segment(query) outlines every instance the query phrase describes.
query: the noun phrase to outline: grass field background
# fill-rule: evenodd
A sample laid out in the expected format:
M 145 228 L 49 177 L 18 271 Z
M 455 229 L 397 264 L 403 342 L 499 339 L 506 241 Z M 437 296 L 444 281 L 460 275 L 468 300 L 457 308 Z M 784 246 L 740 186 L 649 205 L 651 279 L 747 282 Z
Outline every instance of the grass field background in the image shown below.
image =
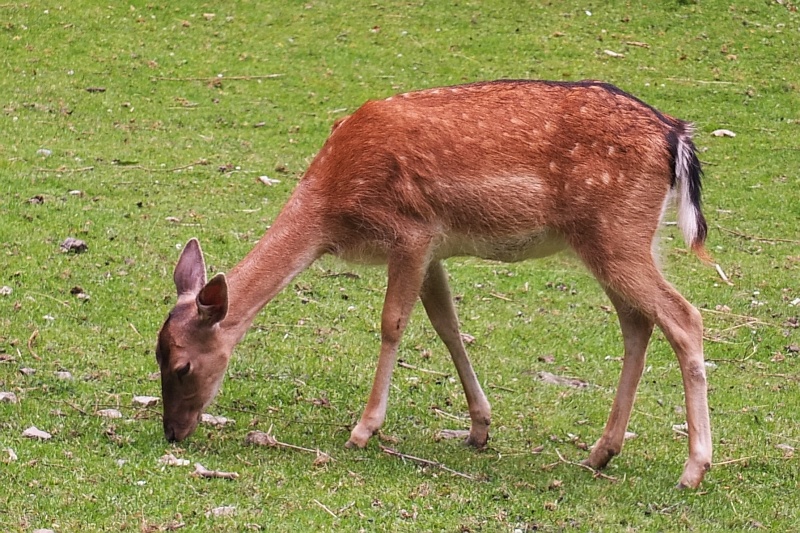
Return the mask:
M 0 372 L 0 391 L 14 392 L 17 402 L 0 402 L 0 531 L 131 531 L 556 531 L 794 530 L 798 528 L 800 359 L 800 15 L 792 1 L 549 2 L 490 1 L 404 2 L 97 2 L 74 0 L 65 3 L 13 2 L 0 4 Z M 672 428 L 684 422 L 682 385 L 676 359 L 660 333 L 655 334 L 629 430 L 636 434 L 600 478 L 573 464 L 588 455 L 584 448 L 601 434 L 621 368 L 621 337 L 604 293 L 574 259 L 564 256 L 512 265 L 457 258 L 447 262 L 464 331 L 476 339 L 467 347 L 494 409 L 491 446 L 481 453 L 437 437 L 442 429 L 468 428 L 465 401 L 445 349 L 418 308 L 402 344 L 400 358 L 413 368 L 396 369 L 386 426 L 365 451 L 342 449 L 367 397 L 377 355 L 385 272 L 323 258 L 266 307 L 234 355 L 222 392 L 208 411 L 236 421 L 223 427 L 204 425 L 188 441 L 172 446 L 163 439 L 159 407 L 135 407 L 132 396 L 160 394 L 154 355 L 155 334 L 175 300 L 171 274 L 181 246 L 193 235 L 201 239 L 210 271 L 227 271 L 247 252 L 271 222 L 334 123 L 367 100 L 414 89 L 499 78 L 608 80 L 669 114 L 693 121 L 705 171 L 705 211 L 710 224 L 708 246 L 731 283 L 688 253 L 674 226 L 664 226 L 661 248 L 666 276 L 704 313 L 715 463 L 699 491 L 674 490 L 687 452 L 686 438 Z M 236 480 L 193 478 L 193 467 L 160 465 L 164 453 L 238 475 Z M 279 441 L 330 455 L 243 444 L 248 431 L 270 429 Z M 386 454 L 378 444 L 443 465 L 467 477 Z M 539 372 L 580 379 L 589 386 L 579 389 L 540 382 Z M 62 253 L 59 244 L 69 236 L 88 243 L 84 254 Z M 21 436 L 31 425 L 53 435 L 45 441 Z M 121 419 L 98 416 L 102 409 L 118 409 Z M 736 137 L 713 137 L 717 129 L 731 130 Z M 280 181 L 266 187 L 260 176 Z

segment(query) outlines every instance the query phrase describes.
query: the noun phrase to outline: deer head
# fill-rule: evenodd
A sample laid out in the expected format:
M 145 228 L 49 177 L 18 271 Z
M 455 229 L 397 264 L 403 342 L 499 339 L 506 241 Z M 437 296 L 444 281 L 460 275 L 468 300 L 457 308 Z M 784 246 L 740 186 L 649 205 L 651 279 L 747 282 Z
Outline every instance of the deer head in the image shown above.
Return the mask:
M 170 312 L 159 333 L 156 351 L 156 358 L 160 368 L 163 404 L 163 424 L 165 437 L 170 441 L 182 441 L 195 430 L 203 411 L 211 402 L 218 391 L 235 344 L 221 334 L 220 323 L 228 313 L 228 291 L 226 277 L 220 273 L 206 283 L 204 258 L 197 239 L 191 239 L 184 248 L 176 267 L 173 276 L 177 291 L 177 303 Z

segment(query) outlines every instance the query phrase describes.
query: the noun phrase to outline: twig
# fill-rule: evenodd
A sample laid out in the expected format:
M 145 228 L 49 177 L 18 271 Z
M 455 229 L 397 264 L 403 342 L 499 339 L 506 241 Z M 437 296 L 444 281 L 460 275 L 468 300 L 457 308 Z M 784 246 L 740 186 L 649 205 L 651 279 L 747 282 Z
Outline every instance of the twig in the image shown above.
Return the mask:
M 329 514 L 334 517 L 338 519 L 338 517 L 333 511 L 323 504 L 316 499 L 311 500 L 319 506 Z
M 210 83 L 216 81 L 249 81 L 263 79 L 274 79 L 284 76 L 284 74 L 270 74 L 266 75 L 242 76 L 226 76 L 204 77 L 152 77 L 150 81 L 170 81 L 174 82 L 199 81 Z
M 548 469 L 559 464 L 565 464 L 579 467 L 587 470 L 592 473 L 593 477 L 605 479 L 612 482 L 616 482 L 619 480 L 617 478 L 604 474 L 588 465 L 583 463 L 579 463 L 567 460 L 561 455 L 560 451 L 556 447 L 555 451 L 559 459 L 559 462 L 550 465 L 546 465 L 542 468 Z
M 66 173 L 72 173 L 93 171 L 94 167 L 92 166 L 75 168 L 71 169 L 62 166 L 58 168 L 48 168 L 38 167 L 34 170 L 41 172 Z
M 446 412 L 438 408 L 433 408 L 432 411 L 436 414 L 445 418 L 446 418 L 457 421 L 462 422 L 466 420 L 464 417 L 460 417 Z
M 780 373 L 759 373 L 759 375 L 766 377 L 774 377 L 786 379 L 792 381 L 800 381 L 800 376 Z
M 503 301 L 513 302 L 513 299 L 510 298 L 499 293 L 494 292 L 490 292 L 489 295 L 498 299 L 505 300 Z
M 63 301 L 56 298 L 52 296 L 45 294 L 31 291 L 29 294 L 30 294 L 43 297 L 48 298 L 64 306 L 69 308 L 70 306 L 69 302 Z
M 408 460 L 421 466 L 434 467 L 464 478 L 471 480 L 475 480 L 475 477 L 452 469 L 441 463 L 405 454 L 379 444 L 380 450 L 391 456 L 397 457 L 404 460 Z
M 430 374 L 448 377 L 450 374 L 438 371 L 417 367 L 413 365 L 406 363 L 403 361 L 399 361 L 397 364 L 399 367 L 417 371 Z
M 66 404 L 83 415 L 88 416 L 88 413 L 84 410 L 72 402 L 66 401 L 65 402 Z
M 724 316 L 727 316 L 738 319 L 742 319 L 749 323 L 763 325 L 777 328 L 782 327 L 780 325 L 764 321 L 749 315 L 744 315 L 711 309 L 705 308 L 700 308 L 701 311 Z
M 725 466 L 723 465 L 733 464 L 741 462 L 744 462 L 756 456 L 748 456 L 746 457 L 745 457 L 723 461 L 722 462 L 712 463 L 712 467 Z
M 209 470 L 199 463 L 195 463 L 195 470 L 192 475 L 197 477 L 212 478 L 217 478 L 233 480 L 237 479 L 239 477 L 238 473 L 234 472 L 226 472 L 214 470 Z
M 489 382 L 488 387 L 491 388 L 508 392 L 514 393 L 517 392 L 513 389 L 495 384 Z
M 318 458 L 318 461 L 321 456 L 333 461 L 334 459 L 328 454 L 318 449 L 312 449 L 285 443 L 278 441 L 271 433 L 272 427 L 271 425 L 266 433 L 261 431 L 252 431 L 248 433 L 245 439 L 245 443 L 296 450 L 316 454 Z
M 134 325 L 134 324 L 129 322 L 129 325 L 135 333 L 141 337 L 142 336 L 141 334 Z
M 730 286 L 734 285 L 727 276 L 724 272 L 721 267 L 718 263 L 714 264 L 716 270 L 720 277 L 724 282 Z
M 33 344 L 38 336 L 40 331 L 36 328 L 29 338 L 27 342 L 27 346 L 29 351 L 34 359 L 41 362 L 41 358 L 37 354 L 33 348 Z
M 667 80 L 679 82 L 685 82 L 703 84 L 708 84 L 731 85 L 736 85 L 739 83 L 735 82 L 712 80 L 697 80 L 693 79 L 672 77 L 668 77 Z
M 204 159 L 201 159 L 194 162 L 184 165 L 172 168 L 150 168 L 139 165 L 115 165 L 121 170 L 143 170 L 149 172 L 175 172 L 198 166 L 204 166 L 209 164 L 208 160 Z
M 779 243 L 800 244 L 800 240 L 785 239 L 777 238 L 767 238 L 758 236 L 750 235 L 740 232 L 733 230 L 728 229 L 721 226 L 717 225 L 717 228 L 722 231 L 744 239 L 760 242 L 771 243 Z

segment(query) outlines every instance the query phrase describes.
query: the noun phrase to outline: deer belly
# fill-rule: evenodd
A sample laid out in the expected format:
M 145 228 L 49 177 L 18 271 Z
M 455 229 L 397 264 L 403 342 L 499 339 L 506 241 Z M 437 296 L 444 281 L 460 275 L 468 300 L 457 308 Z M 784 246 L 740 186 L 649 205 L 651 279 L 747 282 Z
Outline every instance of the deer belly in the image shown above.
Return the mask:
M 548 256 L 564 250 L 567 246 L 566 242 L 559 234 L 548 228 L 543 228 L 539 230 L 519 235 L 497 236 L 485 236 L 452 235 L 447 237 L 435 251 L 435 256 L 441 259 L 454 256 L 472 256 L 490 260 L 506 262 L 516 262 L 528 259 Z

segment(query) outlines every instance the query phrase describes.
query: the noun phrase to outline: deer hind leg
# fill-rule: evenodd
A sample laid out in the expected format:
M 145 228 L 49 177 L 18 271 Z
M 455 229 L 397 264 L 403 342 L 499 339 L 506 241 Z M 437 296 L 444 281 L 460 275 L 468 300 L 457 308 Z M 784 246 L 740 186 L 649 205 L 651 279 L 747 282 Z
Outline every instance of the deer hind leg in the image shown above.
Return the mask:
M 429 240 L 422 239 L 423 243 L 417 243 L 410 247 L 392 251 L 389 258 L 387 288 L 381 318 L 381 348 L 374 381 L 366 406 L 358 423 L 352 431 L 346 447 L 351 448 L 355 447 L 364 448 L 371 436 L 377 432 L 385 420 L 391 378 L 395 364 L 399 343 L 422 285 L 428 259 L 428 248 Z
M 448 349 L 464 389 L 471 421 L 470 431 L 465 443 L 478 448 L 484 448 L 488 440 L 488 430 L 491 419 L 491 409 L 470 362 L 460 334 L 458 320 L 447 280 L 447 275 L 440 261 L 434 261 L 429 265 L 421 293 L 421 300 L 432 325 Z
M 679 488 L 698 487 L 711 464 L 712 446 L 707 397 L 707 386 L 703 353 L 703 327 L 701 314 L 690 304 L 665 280 L 653 261 L 649 246 L 640 248 L 634 245 L 635 237 L 624 242 L 625 250 L 616 250 L 613 255 L 605 252 L 610 248 L 602 246 L 602 238 L 585 241 L 574 247 L 604 287 L 616 294 L 629 306 L 654 322 L 662 331 L 676 354 L 681 371 L 684 388 L 689 441 L 689 456 L 678 484 Z M 601 465 L 601 450 L 591 454 Z M 621 383 L 632 377 L 626 373 L 624 364 Z M 628 371 L 631 375 L 638 372 L 628 366 Z M 619 405 L 628 400 L 619 400 Z M 610 416 L 616 415 L 613 408 Z
M 644 368 L 646 351 L 655 323 L 637 309 L 628 304 L 614 291 L 607 288 L 606 291 L 616 310 L 624 341 L 624 354 L 622 370 L 615 398 L 603 434 L 593 447 L 589 457 L 583 463 L 597 470 L 605 467 L 612 457 L 621 452 L 637 389 Z

